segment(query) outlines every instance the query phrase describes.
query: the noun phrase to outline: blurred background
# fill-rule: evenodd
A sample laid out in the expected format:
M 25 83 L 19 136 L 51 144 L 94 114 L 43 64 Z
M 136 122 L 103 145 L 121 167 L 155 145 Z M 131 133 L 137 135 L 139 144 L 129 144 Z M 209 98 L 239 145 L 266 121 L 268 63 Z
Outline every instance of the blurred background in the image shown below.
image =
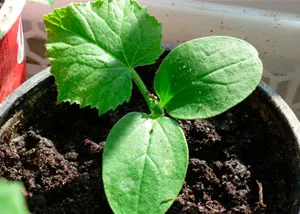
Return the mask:
M 191 0 L 138 0 L 142 5 L 147 6 L 150 13 L 156 16 L 163 25 L 164 36 L 163 42 L 167 44 L 173 44 L 177 45 L 188 40 L 200 37 L 215 35 L 224 35 L 237 37 L 248 41 L 256 47 L 264 64 L 264 69 L 263 80 L 279 93 L 283 98 L 291 107 L 300 119 L 300 0 L 247 0 L 213 0 L 209 1 Z M 43 15 L 52 11 L 53 9 L 43 5 L 28 2 L 24 9 L 22 14 L 27 60 L 27 68 L 28 78 L 45 68 L 49 65 L 49 61 L 44 57 L 46 35 L 43 23 Z M 70 0 L 57 0 L 54 8 L 61 7 L 71 2 Z M 85 0 L 74 0 L 72 2 L 81 2 Z

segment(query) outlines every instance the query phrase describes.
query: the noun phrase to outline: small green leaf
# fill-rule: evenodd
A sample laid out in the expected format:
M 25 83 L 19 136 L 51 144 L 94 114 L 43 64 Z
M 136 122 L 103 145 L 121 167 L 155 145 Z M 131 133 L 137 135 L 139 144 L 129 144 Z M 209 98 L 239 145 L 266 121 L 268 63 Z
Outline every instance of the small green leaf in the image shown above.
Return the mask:
M 93 2 L 71 4 L 63 9 L 57 9 L 52 13 L 44 17 L 46 28 L 48 34 L 47 49 L 47 55 L 49 58 L 52 66 L 51 71 L 55 77 L 56 83 L 58 87 L 58 102 L 68 101 L 72 103 L 78 103 L 82 107 L 89 106 L 98 108 L 100 115 L 111 109 L 115 109 L 118 105 L 130 99 L 132 85 L 130 72 L 133 67 L 154 63 L 162 52 L 161 45 L 161 26 L 154 17 L 149 16 L 146 9 L 137 4 L 135 0 L 98 0 Z
M 155 80 L 155 89 L 160 99 L 161 106 L 165 108 L 170 115 L 176 118 L 185 119 L 197 119 L 211 117 L 221 113 L 232 107 L 247 97 L 256 87 L 261 79 L 262 71 L 262 64 L 254 47 L 248 43 L 239 39 L 228 37 L 216 36 L 192 40 L 177 47 L 168 55 L 159 67 Z
M 25 199 L 23 193 L 23 187 L 21 183 L 17 182 L 5 181 L 1 181 L 0 184 L 0 213 L 7 214 L 27 214 L 29 213 L 26 206 Z
M 166 117 L 160 117 L 156 119 L 151 119 L 149 115 L 134 112 L 126 115 L 115 125 L 109 134 L 106 143 L 103 156 L 103 179 L 106 196 L 108 199 L 111 207 L 116 214 L 161 214 L 166 212 L 176 198 L 183 184 L 188 162 L 188 153 L 187 144 L 183 133 L 178 123 L 171 119 Z
M 48 6 L 53 7 L 54 3 L 54 0 L 28 0 L 31 2 L 35 2 L 47 5 Z

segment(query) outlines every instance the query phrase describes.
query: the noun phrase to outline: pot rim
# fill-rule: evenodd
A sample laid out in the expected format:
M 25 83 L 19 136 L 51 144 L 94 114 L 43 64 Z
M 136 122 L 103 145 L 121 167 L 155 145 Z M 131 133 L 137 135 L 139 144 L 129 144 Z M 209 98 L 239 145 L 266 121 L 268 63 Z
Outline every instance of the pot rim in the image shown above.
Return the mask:
M 300 122 L 295 114 L 290 107 L 277 92 L 272 89 L 271 86 L 267 85 L 265 82 L 261 81 L 259 85 L 259 89 L 262 93 L 269 101 L 270 103 L 274 105 L 278 113 L 284 118 L 286 123 L 291 127 L 291 131 L 292 131 L 296 139 L 295 139 L 298 143 L 298 148 L 300 148 Z
M 0 10 L 0 40 L 3 38 L 10 29 L 20 15 L 25 5 L 26 1 L 27 0 L 5 0 L 3 5 L 1 9 Z
M 262 81 L 259 84 L 258 89 L 270 103 L 274 105 L 279 114 L 284 118 L 286 123 L 290 126 L 291 130 L 295 137 L 298 144 L 298 148 L 300 148 L 300 123 L 295 114 L 283 99 L 268 85 Z M 52 75 L 50 72 L 50 66 L 35 75 L 26 81 L 11 94 L 0 104 L 0 115 L 2 115 L 10 110 L 22 97 L 22 96 L 28 92 L 35 86 L 40 82 L 44 81 Z

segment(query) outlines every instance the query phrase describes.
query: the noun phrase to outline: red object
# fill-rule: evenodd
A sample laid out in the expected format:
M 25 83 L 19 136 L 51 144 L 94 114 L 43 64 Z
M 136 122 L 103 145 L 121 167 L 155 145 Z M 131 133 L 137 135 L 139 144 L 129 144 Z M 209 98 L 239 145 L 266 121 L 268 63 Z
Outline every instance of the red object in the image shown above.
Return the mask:
M 7 33 L 0 41 L 0 103 L 13 91 L 23 82 L 25 81 L 26 77 L 26 68 L 25 61 L 24 42 L 22 26 L 20 15 L 16 21 L 11 28 Z

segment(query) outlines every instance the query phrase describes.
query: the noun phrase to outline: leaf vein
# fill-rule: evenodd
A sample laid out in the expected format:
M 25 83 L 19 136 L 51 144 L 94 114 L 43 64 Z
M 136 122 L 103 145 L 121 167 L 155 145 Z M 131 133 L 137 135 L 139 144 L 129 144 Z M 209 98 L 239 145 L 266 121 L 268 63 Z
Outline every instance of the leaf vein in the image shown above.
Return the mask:
M 152 157 L 146 154 L 147 159 L 151 162 L 155 169 L 155 170 L 159 172 L 159 168 L 157 164 L 152 158 L 150 158 Z
M 235 62 L 229 65 L 226 65 L 216 69 L 217 70 L 209 71 L 206 74 L 199 78 L 200 79 L 196 82 L 193 81 L 181 88 L 177 91 L 167 100 L 163 103 L 161 104 L 163 108 L 168 102 L 169 102 L 176 96 L 180 93 L 189 88 L 194 86 L 194 85 L 203 83 L 204 84 L 209 84 L 222 85 L 226 86 L 227 85 L 235 84 L 239 81 L 235 81 L 231 83 L 225 84 L 227 83 L 215 82 L 208 82 L 204 79 L 215 73 L 214 74 L 218 72 L 223 71 L 224 68 L 228 68 L 244 62 L 249 61 L 255 58 L 256 57 L 252 57 L 245 59 L 241 61 Z
M 75 32 L 69 30 L 62 26 L 57 23 L 50 22 L 49 20 L 47 21 L 55 25 L 66 32 L 77 36 L 84 40 L 87 43 L 93 45 L 95 45 L 103 51 L 108 55 L 109 55 L 113 58 L 120 62 L 120 63 L 125 66 L 123 67 L 129 67 L 125 65 L 124 62 L 117 57 L 112 54 L 99 44 L 97 42 L 94 37 L 93 35 L 93 39 L 95 39 L 91 41 L 86 38 L 83 37 L 79 34 Z M 88 23 L 89 28 L 91 28 L 91 27 Z M 79 12 L 80 16 L 82 16 L 81 12 L 80 14 Z M 101 18 L 103 20 L 100 16 L 97 17 Z M 72 8 L 74 9 L 74 5 Z M 106 34 L 105 36 L 107 36 Z M 76 10 L 75 11 L 76 13 Z
M 144 174 L 146 162 L 146 158 L 144 160 L 144 162 L 142 168 L 142 176 L 139 184 L 138 187 L 137 201 L 136 206 L 136 212 L 134 213 L 138 213 L 138 206 L 140 203 L 141 188 L 143 180 L 144 180 Z M 151 136 L 149 132 L 146 133 L 148 133 L 148 137 L 147 142 L 148 142 L 147 149 L 145 155 L 146 153 L 146 157 L 147 157 L 149 152 L 150 144 L 151 140 L 150 142 Z M 152 127 L 149 128 L 152 128 L 153 126 L 153 125 L 152 123 Z
M 123 27 L 124 22 L 125 12 L 122 8 L 119 7 L 122 12 L 123 12 L 122 14 L 122 18 L 120 32 L 119 41 L 122 47 L 122 51 L 124 59 L 125 59 L 128 66 L 132 66 L 130 65 L 129 65 L 127 57 L 125 53 L 124 46 L 122 41 L 121 38 Z
M 220 67 L 213 70 L 208 71 L 207 73 L 200 77 L 201 79 L 201 80 L 207 77 L 208 77 L 213 74 L 217 73 L 221 71 L 223 71 L 223 69 L 232 67 L 242 63 L 245 62 L 249 61 L 255 58 L 256 57 L 249 57 L 251 58 L 247 58 L 233 63 L 226 65 Z
M 138 24 L 139 28 L 139 32 L 140 38 L 138 47 L 136 49 L 132 59 L 131 66 L 132 66 L 136 57 L 136 55 L 140 48 L 142 44 L 141 39 L 142 41 L 141 34 L 140 27 L 141 29 L 140 24 L 138 18 L 135 16 L 134 16 Z

